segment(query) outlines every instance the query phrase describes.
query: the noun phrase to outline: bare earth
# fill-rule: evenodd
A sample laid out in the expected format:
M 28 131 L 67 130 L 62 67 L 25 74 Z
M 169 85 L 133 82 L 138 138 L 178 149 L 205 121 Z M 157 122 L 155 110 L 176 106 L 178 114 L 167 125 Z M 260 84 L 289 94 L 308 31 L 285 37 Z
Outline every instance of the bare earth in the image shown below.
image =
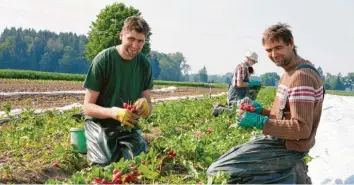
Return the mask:
M 77 95 L 73 94 L 74 95 L 22 95 L 9 97 L 0 95 L 0 110 L 3 110 L 3 107 L 8 104 L 11 104 L 12 109 L 18 108 L 29 107 L 36 109 L 41 108 L 60 107 L 75 103 L 82 103 L 85 95 L 81 94 Z M 14 80 L 0 79 L 0 92 L 41 92 L 64 91 L 72 91 L 85 90 L 82 85 L 83 84 L 78 82 L 56 81 L 44 81 L 22 80 Z M 177 90 L 174 92 L 152 92 L 152 98 L 156 99 L 177 96 L 195 95 L 216 94 L 226 91 L 228 89 L 220 88 L 214 88 L 188 87 L 177 87 Z M 154 89 L 159 89 L 168 86 L 155 86 Z

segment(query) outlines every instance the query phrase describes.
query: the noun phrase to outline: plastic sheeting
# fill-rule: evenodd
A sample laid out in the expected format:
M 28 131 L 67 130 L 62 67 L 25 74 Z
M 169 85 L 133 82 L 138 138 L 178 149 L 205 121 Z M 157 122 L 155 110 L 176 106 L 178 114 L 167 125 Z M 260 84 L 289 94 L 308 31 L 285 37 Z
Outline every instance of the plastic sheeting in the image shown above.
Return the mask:
M 323 110 L 319 127 L 317 133 L 315 146 L 310 150 L 309 155 L 315 158 L 308 164 L 309 168 L 309 176 L 311 177 L 313 184 L 354 184 L 354 141 L 353 137 L 354 129 L 354 97 L 349 97 L 330 95 L 326 94 L 323 106 Z
M 193 96 L 186 96 L 172 97 L 157 99 L 155 99 L 151 100 L 155 103 L 158 103 L 166 101 L 180 100 L 185 99 L 199 99 L 204 97 L 204 95 L 197 95 Z M 55 109 L 61 111 L 69 110 L 75 107 L 82 107 L 82 104 L 78 103 L 76 103 L 62 107 L 60 107 L 45 109 L 36 109 L 35 112 L 38 113 L 42 112 L 46 110 L 51 110 Z M 13 109 L 12 111 L 11 109 L 10 115 L 15 115 L 19 114 L 24 110 L 20 109 Z M 224 95 L 227 93 L 223 92 L 225 93 L 222 93 L 211 95 L 211 97 L 215 97 Z M 6 115 L 4 111 L 0 111 L 0 117 L 5 117 L 5 115 Z
M 50 96 L 61 95 L 80 94 L 85 94 L 85 90 L 80 90 L 82 91 L 61 91 L 43 92 L 0 92 L 0 96 L 10 97 L 14 96 L 29 95 L 46 95 Z M 177 89 L 177 87 L 172 86 L 165 88 L 155 89 L 151 90 L 151 92 L 162 93 L 175 92 Z

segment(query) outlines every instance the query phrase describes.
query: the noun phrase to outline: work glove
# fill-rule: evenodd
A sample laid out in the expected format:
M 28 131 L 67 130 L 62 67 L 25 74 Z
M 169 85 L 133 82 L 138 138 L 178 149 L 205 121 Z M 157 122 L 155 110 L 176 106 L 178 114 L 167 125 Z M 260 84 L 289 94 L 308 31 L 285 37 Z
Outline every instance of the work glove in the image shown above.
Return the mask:
M 255 101 L 254 100 L 251 104 L 251 106 L 255 108 L 255 111 L 253 112 L 260 114 L 262 113 L 263 109 L 262 105 L 259 103 Z
M 250 81 L 249 84 L 249 88 L 251 89 L 257 86 L 260 87 L 261 85 L 262 84 L 258 81 Z
M 138 118 L 139 118 L 138 116 L 127 109 L 120 108 L 116 107 L 112 107 L 110 111 L 110 114 L 111 118 L 112 118 L 119 121 L 123 124 L 131 128 L 135 128 L 134 124 L 137 123 Z
M 244 110 L 238 118 L 239 124 L 239 125 L 243 127 L 256 127 L 258 129 L 262 130 L 264 125 L 265 125 L 268 120 L 268 118 L 267 116 L 263 116 L 258 114 L 245 111 Z
M 134 104 L 136 108 L 137 114 L 143 118 L 145 118 L 149 116 L 150 114 L 150 107 L 146 99 L 147 98 L 141 98 L 137 100 Z

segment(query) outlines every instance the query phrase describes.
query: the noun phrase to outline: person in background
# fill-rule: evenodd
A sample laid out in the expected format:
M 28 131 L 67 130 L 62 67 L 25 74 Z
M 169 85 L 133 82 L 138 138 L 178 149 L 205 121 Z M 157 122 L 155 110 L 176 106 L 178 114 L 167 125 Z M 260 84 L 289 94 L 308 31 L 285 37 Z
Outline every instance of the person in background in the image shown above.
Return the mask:
M 256 81 L 250 81 L 250 72 L 254 72 L 252 66 L 258 62 L 258 55 L 256 52 L 250 51 L 246 53 L 245 58 L 243 62 L 238 64 L 234 70 L 232 80 L 228 90 L 226 106 L 224 106 L 220 104 L 215 105 L 213 109 L 212 114 L 213 116 L 217 116 L 223 112 L 224 111 L 232 111 L 233 109 L 234 104 L 237 104 L 237 102 L 245 98 L 250 96 L 250 88 L 261 85 L 260 82 Z

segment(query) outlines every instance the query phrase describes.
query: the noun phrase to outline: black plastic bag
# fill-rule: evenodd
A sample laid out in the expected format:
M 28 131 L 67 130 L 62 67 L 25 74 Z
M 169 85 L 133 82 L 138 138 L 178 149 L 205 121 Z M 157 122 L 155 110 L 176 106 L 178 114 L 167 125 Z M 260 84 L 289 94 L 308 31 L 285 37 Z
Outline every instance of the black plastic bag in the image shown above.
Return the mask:
M 122 157 L 126 159 L 132 159 L 133 157 L 138 155 L 142 152 L 146 152 L 147 148 L 144 140 L 141 135 L 141 130 L 134 130 L 130 131 L 124 130 L 120 124 L 102 125 L 98 122 L 95 122 L 91 120 L 85 120 L 85 133 L 87 141 L 87 158 L 90 164 L 96 164 L 104 166 L 108 165 L 112 162 L 118 162 Z

